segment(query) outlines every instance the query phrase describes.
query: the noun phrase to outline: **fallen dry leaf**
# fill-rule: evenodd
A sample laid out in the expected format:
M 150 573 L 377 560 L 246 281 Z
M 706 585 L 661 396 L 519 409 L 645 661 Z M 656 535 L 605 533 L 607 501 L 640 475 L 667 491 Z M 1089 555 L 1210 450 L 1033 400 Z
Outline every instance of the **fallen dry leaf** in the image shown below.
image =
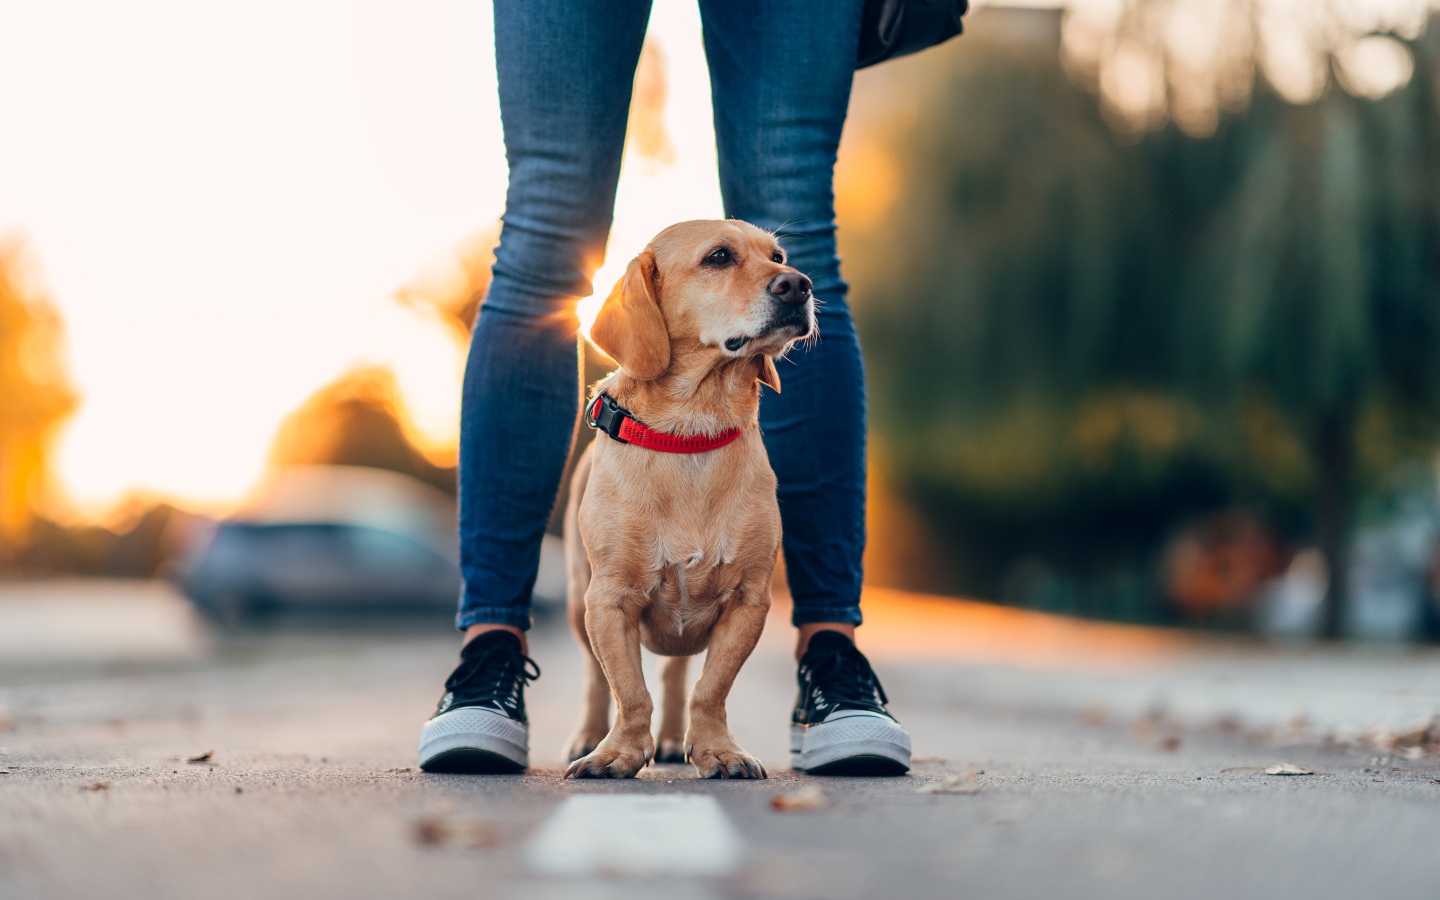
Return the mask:
M 442 819 L 421 819 L 414 824 L 413 837 L 419 843 L 430 846 L 443 844 L 450 831 Z
M 91 791 L 96 792 L 109 790 L 111 786 L 108 782 L 99 781 L 101 782 L 94 782 L 86 786 L 82 786 L 79 790 L 86 791 Z
M 187 758 L 185 762 L 195 764 L 203 764 L 213 762 L 213 750 L 208 750 L 203 753 L 196 756 Z
M 1179 736 L 1170 735 L 1162 739 L 1159 745 L 1162 750 L 1166 752 L 1177 752 L 1180 748 L 1182 744 L 1182 740 Z
M 1430 732 L 1430 726 L 1420 728 L 1397 734 L 1392 739 L 1391 746 L 1398 749 L 1423 746 L 1427 742 L 1427 738 Z
M 916 790 L 916 794 L 974 794 L 980 792 L 981 788 L 978 779 L 978 773 L 974 766 L 968 766 L 963 772 L 939 782 L 935 782 L 924 785 Z
M 418 820 L 414 825 L 413 836 L 417 843 L 428 846 L 441 847 L 459 847 L 467 849 L 480 849 L 493 846 L 500 841 L 500 829 L 491 822 L 454 816 L 431 816 Z
M 1281 763 L 1264 769 L 1265 774 L 1272 775 L 1294 776 L 1324 774 L 1290 763 Z
M 792 792 L 774 796 L 771 801 L 772 808 L 779 811 L 791 812 L 812 811 L 826 808 L 829 804 L 825 795 L 819 787 L 814 785 L 809 785 Z
M 1280 763 L 1269 766 L 1240 766 L 1221 769 L 1222 773 L 1234 771 L 1262 771 L 1267 775 L 1290 776 L 1319 775 L 1327 775 L 1331 773 L 1314 771 L 1292 763 Z
M 1424 726 L 1391 736 L 1389 747 L 1404 759 L 1411 760 L 1419 759 L 1431 753 L 1440 753 L 1440 717 L 1432 720 Z

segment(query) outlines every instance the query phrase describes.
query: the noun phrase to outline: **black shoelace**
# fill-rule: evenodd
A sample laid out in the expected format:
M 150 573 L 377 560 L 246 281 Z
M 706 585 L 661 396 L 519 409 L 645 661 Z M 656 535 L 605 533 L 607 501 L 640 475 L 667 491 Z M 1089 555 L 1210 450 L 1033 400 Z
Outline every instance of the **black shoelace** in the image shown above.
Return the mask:
M 524 703 L 522 693 L 524 686 L 540 677 L 541 672 L 534 660 L 512 647 L 501 645 L 491 645 L 471 654 L 462 654 L 462 662 L 446 681 L 447 695 L 453 697 L 454 705 L 475 706 L 493 703 L 513 718 L 523 718 Z
M 888 703 L 888 698 L 865 656 L 851 645 L 830 650 L 807 653 L 804 660 L 811 691 L 819 696 L 815 698 L 828 704 L 844 708 L 875 708 L 877 695 L 881 706 Z

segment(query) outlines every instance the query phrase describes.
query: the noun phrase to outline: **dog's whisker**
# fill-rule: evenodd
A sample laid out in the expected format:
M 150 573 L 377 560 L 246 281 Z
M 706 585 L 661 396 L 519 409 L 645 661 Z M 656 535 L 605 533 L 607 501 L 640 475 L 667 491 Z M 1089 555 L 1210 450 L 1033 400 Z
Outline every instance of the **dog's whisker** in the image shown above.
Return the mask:
M 800 232 L 791 233 L 787 233 L 784 231 L 792 225 L 799 226 L 803 226 L 819 220 L 794 220 L 792 219 L 787 221 L 771 234 L 778 239 L 795 236 L 805 236 Z
M 795 221 L 791 219 L 787 219 L 784 223 L 772 230 L 767 230 L 770 235 L 778 240 L 782 237 L 785 229 Z

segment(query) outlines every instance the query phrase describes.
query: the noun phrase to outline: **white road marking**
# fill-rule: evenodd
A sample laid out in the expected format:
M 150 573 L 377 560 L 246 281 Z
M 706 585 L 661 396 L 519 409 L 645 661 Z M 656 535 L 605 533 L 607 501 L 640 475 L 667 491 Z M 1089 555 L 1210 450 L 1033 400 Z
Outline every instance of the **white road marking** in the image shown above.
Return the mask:
M 609 794 L 571 795 L 531 839 L 526 852 L 526 864 L 535 873 L 556 876 L 610 875 L 615 876 L 722 876 L 734 870 L 741 861 L 741 841 L 713 796 L 686 794 L 635 795 Z
M 509 900 L 610 900 L 722 900 L 721 896 L 701 882 L 668 879 L 651 882 L 630 879 L 612 880 L 591 879 L 580 881 L 568 879 L 531 879 L 517 884 L 508 896 Z

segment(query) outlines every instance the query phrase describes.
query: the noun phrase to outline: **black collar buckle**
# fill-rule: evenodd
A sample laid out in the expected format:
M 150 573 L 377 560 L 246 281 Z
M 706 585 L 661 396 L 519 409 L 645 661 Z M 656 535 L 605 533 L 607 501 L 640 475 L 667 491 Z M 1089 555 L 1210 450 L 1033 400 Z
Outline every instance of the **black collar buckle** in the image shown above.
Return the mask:
M 625 418 L 634 418 L 629 412 L 621 407 L 608 394 L 601 393 L 586 407 L 585 420 L 587 426 L 603 432 L 621 443 L 630 443 L 619 436 Z

